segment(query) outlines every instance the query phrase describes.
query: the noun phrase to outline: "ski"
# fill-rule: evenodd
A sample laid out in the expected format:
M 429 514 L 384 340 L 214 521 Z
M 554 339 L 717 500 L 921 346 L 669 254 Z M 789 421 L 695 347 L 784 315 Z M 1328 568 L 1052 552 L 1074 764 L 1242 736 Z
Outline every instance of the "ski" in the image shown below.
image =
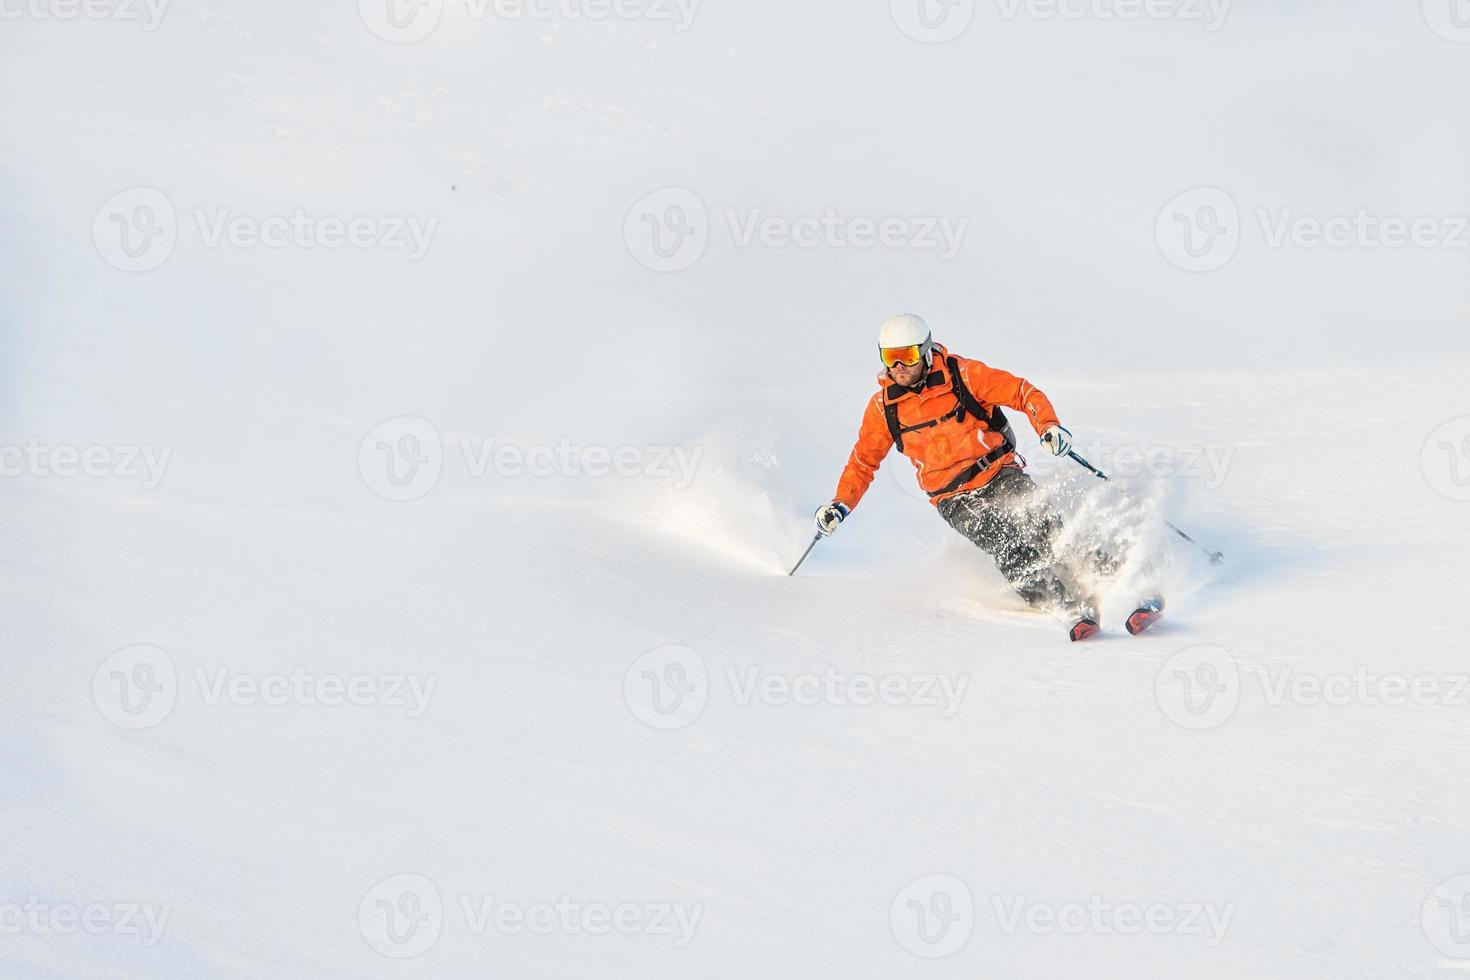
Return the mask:
M 1158 621 L 1162 616 L 1164 605 L 1162 598 L 1154 597 L 1143 601 L 1127 618 L 1125 625 L 1128 632 L 1135 636 L 1142 634 Z
M 1082 616 L 1072 625 L 1069 632 L 1070 640 L 1074 642 L 1085 640 L 1099 633 L 1100 626 L 1094 615 L 1089 613 Z

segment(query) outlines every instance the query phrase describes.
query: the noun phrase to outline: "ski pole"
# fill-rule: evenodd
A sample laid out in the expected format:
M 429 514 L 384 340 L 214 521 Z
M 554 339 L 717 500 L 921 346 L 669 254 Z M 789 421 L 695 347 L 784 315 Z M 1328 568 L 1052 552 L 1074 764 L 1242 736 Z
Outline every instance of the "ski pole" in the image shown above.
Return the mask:
M 1222 564 L 1224 558 L 1223 552 L 1213 551 L 1202 545 L 1195 539 L 1171 522 L 1166 522 L 1167 526 L 1183 539 L 1199 547 L 1210 559 L 1212 565 Z M 1103 481 L 1109 480 L 1106 474 L 1093 465 L 1074 451 L 1069 450 L 1067 455 Z
M 793 568 L 788 573 L 788 577 L 793 576 L 801 566 L 823 536 L 819 531 L 815 536 Z

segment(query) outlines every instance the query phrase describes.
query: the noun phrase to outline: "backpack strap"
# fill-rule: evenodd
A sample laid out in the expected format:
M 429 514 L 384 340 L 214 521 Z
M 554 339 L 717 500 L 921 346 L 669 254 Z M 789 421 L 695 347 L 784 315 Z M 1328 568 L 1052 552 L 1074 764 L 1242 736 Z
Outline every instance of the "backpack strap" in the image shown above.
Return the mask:
M 950 373 L 952 391 L 962 409 L 959 420 L 964 421 L 964 411 L 983 421 L 988 429 L 1001 434 L 1007 444 L 1014 448 L 1015 440 L 1009 421 L 1000 406 L 993 406 L 988 410 L 973 394 L 964 382 L 955 356 L 951 355 L 946 358 L 946 365 Z
M 883 405 L 883 412 L 890 435 L 899 452 L 903 453 L 903 430 L 899 421 L 896 403 L 888 399 L 885 394 Z
M 945 360 L 950 373 L 952 390 L 959 405 L 959 419 L 963 421 L 965 411 L 983 421 L 987 428 L 1002 435 L 1003 442 L 959 474 L 943 488 L 929 493 L 929 497 L 934 498 L 956 491 L 1015 451 L 1016 443 L 1009 421 L 999 406 L 993 406 L 988 411 L 967 387 L 960 373 L 956 357 L 950 356 Z
M 909 391 L 896 383 L 886 387 L 883 392 L 883 412 L 890 435 L 899 451 L 903 452 L 903 433 L 931 427 L 944 419 L 935 420 L 904 428 L 899 421 L 896 400 Z M 942 385 L 943 381 L 939 372 L 935 370 L 930 372 L 920 390 L 924 390 Z
M 997 459 L 1015 450 L 1015 442 L 1009 421 L 999 405 L 987 409 L 970 391 L 962 378 L 956 358 L 952 354 L 944 360 L 949 376 L 950 386 L 957 403 L 954 410 L 939 418 L 908 427 L 901 426 L 898 416 L 898 408 L 894 391 L 901 386 L 893 385 L 884 390 L 883 411 L 887 427 L 896 447 L 903 453 L 903 434 L 934 426 L 952 417 L 963 423 L 967 414 L 981 420 L 989 430 L 997 432 L 1003 436 L 1004 444 L 985 459 L 998 453 Z M 942 383 L 935 371 L 926 378 L 925 389 Z M 961 484 L 974 477 L 972 473 Z

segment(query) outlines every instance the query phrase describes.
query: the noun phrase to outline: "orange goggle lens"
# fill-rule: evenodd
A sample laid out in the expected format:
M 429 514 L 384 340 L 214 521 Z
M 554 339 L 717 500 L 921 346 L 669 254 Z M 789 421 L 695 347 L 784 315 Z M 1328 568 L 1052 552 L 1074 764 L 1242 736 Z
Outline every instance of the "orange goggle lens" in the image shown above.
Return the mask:
M 891 368 L 896 365 L 917 366 L 922 359 L 922 345 L 911 345 L 903 347 L 887 348 L 880 348 L 880 358 L 885 367 Z

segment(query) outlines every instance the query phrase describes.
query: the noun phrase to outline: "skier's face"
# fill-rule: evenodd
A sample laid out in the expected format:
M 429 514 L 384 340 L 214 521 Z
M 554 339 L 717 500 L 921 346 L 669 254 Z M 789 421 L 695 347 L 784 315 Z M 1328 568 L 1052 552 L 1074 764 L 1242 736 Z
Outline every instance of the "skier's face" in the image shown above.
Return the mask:
M 889 368 L 890 375 L 895 382 L 906 387 L 911 387 L 915 385 L 925 376 L 926 365 L 921 360 L 918 364 L 912 365 L 896 364 Z

